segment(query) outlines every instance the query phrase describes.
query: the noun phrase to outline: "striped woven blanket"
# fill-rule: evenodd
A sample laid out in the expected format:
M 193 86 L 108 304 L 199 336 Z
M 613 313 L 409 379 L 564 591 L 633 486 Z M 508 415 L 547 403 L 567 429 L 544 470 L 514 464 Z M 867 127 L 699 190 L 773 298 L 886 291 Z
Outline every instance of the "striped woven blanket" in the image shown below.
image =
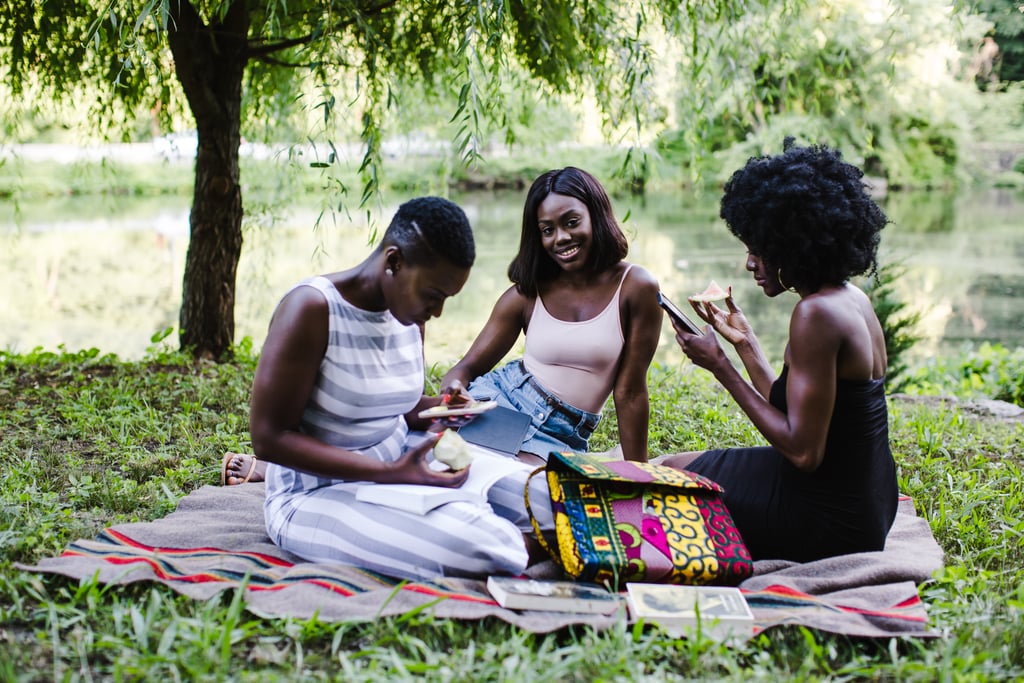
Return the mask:
M 625 617 L 547 612 L 522 612 L 503 609 L 490 598 L 483 581 L 448 578 L 427 582 L 408 582 L 342 565 L 306 562 L 275 547 L 264 532 L 262 509 L 263 484 L 248 484 L 230 487 L 204 486 L 183 499 L 174 513 L 152 522 L 120 525 L 104 530 L 96 539 L 75 541 L 63 554 L 20 569 L 55 574 L 107 584 L 124 584 L 139 581 L 157 582 L 196 599 L 207 599 L 226 589 L 241 589 L 249 611 L 267 617 L 317 618 L 330 621 L 368 620 L 422 609 L 440 618 L 475 619 L 494 616 L 533 632 L 549 632 L 571 624 L 586 623 L 602 629 Z M 755 616 L 756 632 L 786 625 L 799 625 L 852 636 L 880 637 L 902 635 L 929 636 L 926 610 L 916 587 L 942 565 L 942 554 L 925 520 L 915 515 L 912 502 L 904 498 L 885 549 L 802 564 L 774 561 L 756 563 L 755 575 L 740 585 Z

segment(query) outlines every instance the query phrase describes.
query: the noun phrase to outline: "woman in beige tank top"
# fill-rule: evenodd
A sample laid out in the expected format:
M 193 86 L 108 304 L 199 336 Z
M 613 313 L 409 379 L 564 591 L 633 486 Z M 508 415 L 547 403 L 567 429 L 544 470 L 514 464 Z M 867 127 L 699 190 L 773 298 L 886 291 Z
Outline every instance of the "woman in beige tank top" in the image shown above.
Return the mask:
M 592 175 L 573 166 L 543 173 L 533 182 L 525 201 L 519 250 L 507 271 L 513 285 L 498 298 L 490 317 L 467 353 L 443 378 L 441 391 L 466 384 L 474 398 L 495 399 L 502 405 L 531 415 L 532 421 L 519 457 L 529 460 L 545 459 L 552 450 L 585 451 L 608 396 L 613 397 L 624 458 L 646 462 L 649 411 L 646 375 L 658 343 L 662 316 L 657 300 L 658 283 L 648 271 L 624 260 L 629 248 L 605 190 Z M 495 368 L 523 334 L 527 335 L 523 359 Z

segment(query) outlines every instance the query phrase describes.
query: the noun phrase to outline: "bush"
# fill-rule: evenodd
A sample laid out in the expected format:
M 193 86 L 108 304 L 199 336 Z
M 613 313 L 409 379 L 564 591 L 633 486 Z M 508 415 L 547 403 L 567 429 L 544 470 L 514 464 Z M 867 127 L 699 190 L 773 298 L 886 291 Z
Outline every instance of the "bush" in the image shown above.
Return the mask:
M 883 329 L 888 360 L 888 366 L 886 383 L 888 391 L 893 392 L 901 390 L 905 384 L 903 376 L 908 366 L 904 353 L 913 347 L 922 337 L 915 329 L 921 318 L 921 312 L 907 310 L 907 303 L 900 298 L 895 289 L 895 282 L 904 275 L 906 268 L 901 262 L 893 262 L 880 267 L 874 280 L 867 282 L 864 287 Z
M 986 343 L 975 350 L 970 350 L 959 358 L 932 358 L 908 375 L 903 383 L 907 392 L 921 394 L 954 394 L 962 398 L 982 397 L 1006 401 L 1024 407 L 1024 347 L 1012 351 L 999 344 Z

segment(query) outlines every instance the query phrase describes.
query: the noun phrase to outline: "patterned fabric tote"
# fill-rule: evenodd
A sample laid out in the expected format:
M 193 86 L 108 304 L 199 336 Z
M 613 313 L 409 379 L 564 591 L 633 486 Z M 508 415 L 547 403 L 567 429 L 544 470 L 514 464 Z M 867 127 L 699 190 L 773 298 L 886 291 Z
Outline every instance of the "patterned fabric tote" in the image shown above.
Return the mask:
M 620 460 L 606 461 L 587 454 L 552 452 L 546 466 L 533 471 L 531 477 L 546 470 L 554 516 L 557 552 L 543 536 L 530 508 L 528 481 L 526 488 L 526 504 L 539 542 L 571 578 L 619 586 L 627 582 L 734 585 L 751 575 L 754 563 L 721 497 L 722 489 L 717 483 L 699 475 L 664 466 Z

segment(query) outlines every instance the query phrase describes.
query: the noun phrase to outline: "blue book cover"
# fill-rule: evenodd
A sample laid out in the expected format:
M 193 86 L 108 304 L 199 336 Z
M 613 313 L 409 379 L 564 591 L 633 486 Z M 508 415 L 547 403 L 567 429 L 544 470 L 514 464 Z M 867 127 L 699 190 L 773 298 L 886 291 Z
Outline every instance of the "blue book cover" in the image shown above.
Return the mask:
M 476 416 L 473 420 L 459 429 L 458 433 L 468 442 L 510 456 L 517 456 L 531 422 L 530 415 L 500 406 L 494 408 Z

